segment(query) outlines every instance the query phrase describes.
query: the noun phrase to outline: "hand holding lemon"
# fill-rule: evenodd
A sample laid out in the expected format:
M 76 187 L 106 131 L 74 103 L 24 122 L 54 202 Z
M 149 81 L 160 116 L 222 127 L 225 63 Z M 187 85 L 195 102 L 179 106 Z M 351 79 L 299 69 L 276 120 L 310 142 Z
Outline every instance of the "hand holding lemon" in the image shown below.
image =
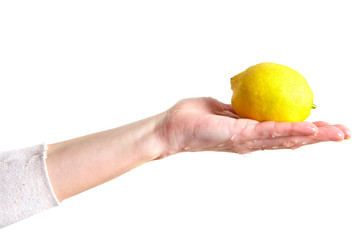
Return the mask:
M 165 156 L 184 151 L 220 151 L 240 153 L 240 154 L 269 149 L 294 149 L 311 144 L 328 141 L 340 141 L 350 138 L 350 131 L 346 126 L 339 124 L 332 125 L 323 121 L 311 122 L 304 121 L 315 107 L 313 103 L 313 93 L 304 77 L 294 70 L 283 65 L 271 63 L 262 63 L 251 67 L 231 79 L 231 86 L 233 93 L 231 104 L 225 104 L 212 98 L 200 98 L 186 99 L 179 102 L 165 113 L 162 123 L 161 134 L 167 146 Z

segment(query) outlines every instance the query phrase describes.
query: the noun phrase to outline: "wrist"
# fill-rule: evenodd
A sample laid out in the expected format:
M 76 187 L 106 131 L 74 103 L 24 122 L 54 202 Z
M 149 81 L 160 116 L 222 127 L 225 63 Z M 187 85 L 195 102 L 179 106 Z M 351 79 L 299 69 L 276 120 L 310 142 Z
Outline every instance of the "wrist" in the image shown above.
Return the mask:
M 153 147 L 153 151 L 152 155 L 155 156 L 150 160 L 158 160 L 177 153 L 177 152 L 173 147 L 168 137 L 167 124 L 166 118 L 167 116 L 167 112 L 164 112 L 159 114 L 152 117 L 154 122 L 153 132 L 152 137 L 153 135 L 153 144 L 151 144 Z
M 182 126 L 184 122 L 181 118 L 179 119 L 175 116 L 177 116 L 176 112 L 174 108 L 170 108 L 170 109 L 162 113 L 155 116 L 156 121 L 155 134 L 158 144 L 158 157 L 153 160 L 160 159 L 172 155 L 182 152 L 184 149 L 183 142 L 185 142 L 185 135 L 184 130 Z

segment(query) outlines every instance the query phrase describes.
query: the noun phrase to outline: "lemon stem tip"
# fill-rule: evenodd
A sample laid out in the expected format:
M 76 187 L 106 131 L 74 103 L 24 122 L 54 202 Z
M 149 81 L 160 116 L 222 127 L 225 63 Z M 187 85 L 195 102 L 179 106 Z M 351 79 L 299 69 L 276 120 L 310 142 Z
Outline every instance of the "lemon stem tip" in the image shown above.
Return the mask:
M 316 104 L 312 104 L 312 109 L 316 109 L 317 105 Z

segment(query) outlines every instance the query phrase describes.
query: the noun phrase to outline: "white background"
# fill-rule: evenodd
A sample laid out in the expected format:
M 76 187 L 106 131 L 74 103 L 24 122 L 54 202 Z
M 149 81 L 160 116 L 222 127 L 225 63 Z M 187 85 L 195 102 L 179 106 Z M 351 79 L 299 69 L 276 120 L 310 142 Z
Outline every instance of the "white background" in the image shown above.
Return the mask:
M 266 61 L 284 64 L 300 72 L 308 81 L 314 93 L 314 100 L 318 107 L 307 120 L 312 121 L 321 120 L 348 125 L 354 134 L 352 140 L 339 143 L 323 143 L 296 150 L 264 151 L 243 156 L 226 153 L 185 153 L 143 165 L 106 184 L 64 201 L 62 205 L 0 230 L 0 239 L 199 239 L 360 239 L 360 201 L 359 122 L 360 16 L 357 1 L 196 1 L 75 1 L 5 1 L 0 1 L 0 102 L 1 106 L 0 151 L 29 146 L 44 142 L 52 143 L 123 125 L 164 111 L 181 99 L 189 97 L 211 96 L 229 104 L 231 96 L 230 78 L 251 65 Z

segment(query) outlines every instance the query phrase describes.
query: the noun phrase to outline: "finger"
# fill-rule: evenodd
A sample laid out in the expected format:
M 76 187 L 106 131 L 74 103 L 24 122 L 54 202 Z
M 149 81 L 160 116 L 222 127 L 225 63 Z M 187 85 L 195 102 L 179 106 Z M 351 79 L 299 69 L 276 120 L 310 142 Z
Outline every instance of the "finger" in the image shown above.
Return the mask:
M 349 129 L 342 125 L 335 125 L 323 124 L 323 127 L 319 127 L 317 135 L 295 136 L 285 136 L 281 137 L 260 139 L 249 141 L 244 145 L 237 147 L 241 150 L 236 151 L 240 153 L 245 153 L 257 151 L 262 150 L 289 149 L 295 149 L 299 148 L 303 146 L 314 144 L 322 142 L 333 141 L 339 142 L 343 140 L 347 135 L 343 133 Z M 236 144 L 235 147 L 236 150 Z
M 344 134 L 344 139 L 350 139 L 351 137 L 351 132 L 349 128 L 341 124 L 335 124 L 334 126 L 340 129 Z
M 336 125 L 332 125 L 334 126 L 340 129 L 341 129 L 345 136 L 345 139 L 350 139 L 351 135 L 351 133 L 350 129 L 345 126 L 341 124 L 334 124 Z M 313 123 L 318 127 L 330 126 L 332 124 L 322 121 L 318 121 Z
M 226 110 L 224 111 L 218 111 L 214 113 L 221 116 L 231 117 L 232 118 L 239 119 L 240 117 L 236 114 L 233 113 L 233 112 Z
M 332 125 L 328 125 L 319 128 L 319 132 L 317 138 L 314 138 L 324 141 L 340 141 L 344 140 L 345 136 L 345 133 L 339 127 Z
M 312 135 L 316 135 L 319 129 L 313 123 L 309 122 L 283 122 L 265 121 L 267 122 L 262 122 L 255 125 L 253 130 L 249 131 L 252 135 L 252 139 L 273 139 L 278 137 L 293 136 Z
M 255 149 L 263 149 L 261 150 L 270 149 L 295 149 L 307 145 L 312 144 L 329 141 L 336 141 L 338 142 L 343 140 L 345 136 L 341 129 L 335 126 L 329 125 L 328 126 L 320 127 L 317 136 L 312 135 L 304 136 L 296 136 L 280 137 L 272 139 L 263 139 L 251 142 L 254 143 L 248 147 Z
M 286 143 L 283 145 L 290 145 L 290 149 L 294 149 L 307 145 L 314 144 L 322 142 L 326 142 L 330 141 L 341 142 L 344 138 L 345 136 L 342 131 L 338 128 L 334 126 L 330 125 L 322 127 L 321 128 L 320 126 L 318 134 L 315 136 L 304 136 L 295 138 L 290 140 Z
M 230 104 L 225 104 L 223 103 L 224 108 L 229 111 L 233 112 L 235 115 L 236 113 L 234 110 L 232 105 Z
M 317 122 L 312 122 L 318 127 L 320 127 L 330 125 L 330 123 L 323 121 L 315 121 Z
M 304 146 L 322 142 L 323 140 L 315 139 L 310 136 L 291 136 L 287 137 L 282 137 L 275 139 L 269 139 L 257 140 L 255 145 L 249 145 L 248 148 L 249 149 L 253 151 L 260 150 L 268 150 L 289 149 L 296 149 Z
M 265 150 L 286 149 L 295 149 L 299 147 L 311 144 L 315 142 L 311 135 L 309 136 L 293 136 L 281 137 L 273 139 L 254 140 L 252 145 L 248 145 L 249 149 Z

